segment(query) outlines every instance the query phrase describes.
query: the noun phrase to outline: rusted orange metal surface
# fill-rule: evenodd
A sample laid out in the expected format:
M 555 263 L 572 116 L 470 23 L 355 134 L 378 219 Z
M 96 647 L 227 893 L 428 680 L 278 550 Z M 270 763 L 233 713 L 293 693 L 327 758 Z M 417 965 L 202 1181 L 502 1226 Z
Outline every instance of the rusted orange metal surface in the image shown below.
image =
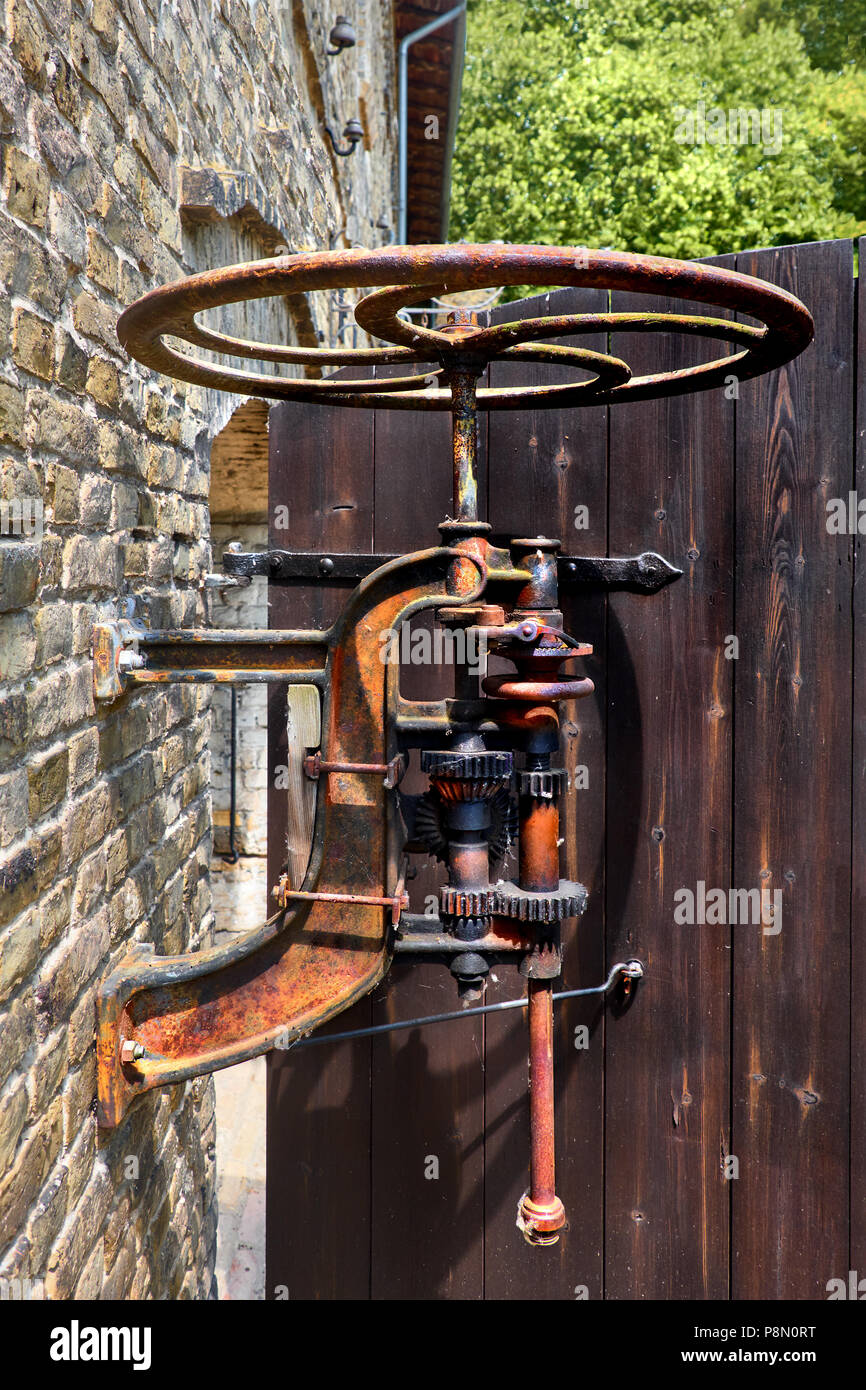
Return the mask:
M 520 1205 L 518 1224 L 530 1244 L 544 1245 L 555 1243 L 567 1220 L 563 1204 L 555 1192 L 555 1156 L 552 981 L 548 979 L 530 979 L 528 983 L 529 1015 L 530 1157 L 531 1184 Z

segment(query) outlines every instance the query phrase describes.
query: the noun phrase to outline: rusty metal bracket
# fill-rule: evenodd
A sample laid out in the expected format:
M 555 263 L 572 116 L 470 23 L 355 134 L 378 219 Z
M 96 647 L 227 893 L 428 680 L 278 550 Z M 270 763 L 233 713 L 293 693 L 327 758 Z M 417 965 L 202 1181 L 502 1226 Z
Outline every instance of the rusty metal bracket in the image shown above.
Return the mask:
M 396 555 L 380 553 L 325 554 L 274 549 L 266 551 L 226 553 L 223 558 L 224 573 L 233 578 L 265 576 L 273 582 L 305 584 L 322 582 L 341 583 L 360 580 L 383 564 L 395 559 Z M 681 577 L 682 571 L 655 552 L 647 551 L 632 557 L 601 557 L 564 555 L 557 558 L 558 583 L 565 587 L 585 586 L 625 589 L 638 593 L 650 594 Z
M 92 631 L 91 653 L 93 664 L 93 689 L 95 701 L 108 701 L 116 699 L 123 693 L 125 679 L 131 672 L 143 668 L 145 661 L 139 650 L 139 645 L 144 631 L 140 625 L 128 618 L 101 621 L 95 624 Z
M 157 956 L 149 945 L 137 942 L 102 981 L 99 992 L 97 1058 L 99 1123 L 107 1128 L 119 1123 L 133 1099 L 156 1087 L 169 1085 L 246 1060 L 316 1027 L 370 991 L 390 966 L 390 937 L 406 902 L 403 871 L 390 895 L 389 790 L 363 773 L 348 771 L 324 782 L 318 798 L 312 855 L 303 884 L 287 890 L 285 905 L 267 922 L 231 944 L 187 955 Z M 483 591 L 488 570 L 482 558 L 470 559 L 476 581 L 457 598 L 448 591 L 448 575 L 463 553 L 446 546 L 415 552 L 383 566 L 354 589 L 335 625 L 327 631 L 146 631 L 118 622 L 99 625 L 93 644 L 100 653 L 106 699 L 117 697 L 127 682 L 311 680 L 322 688 L 322 754 L 328 762 L 353 765 L 372 756 L 388 768 L 396 755 L 395 731 L 382 720 L 394 668 L 381 661 L 378 636 L 425 608 L 475 602 Z M 147 663 L 125 672 L 129 655 Z
M 113 702 L 132 686 L 174 683 L 240 684 L 289 680 L 321 686 L 325 678 L 330 633 L 316 630 L 200 629 L 150 630 L 127 619 L 112 619 L 95 623 L 92 638 L 94 699 Z
M 590 557 L 562 556 L 558 558 L 558 580 L 561 587 L 590 586 L 608 589 L 620 589 L 647 594 L 654 593 L 680 578 L 683 572 L 656 552 L 648 551 L 632 557 Z

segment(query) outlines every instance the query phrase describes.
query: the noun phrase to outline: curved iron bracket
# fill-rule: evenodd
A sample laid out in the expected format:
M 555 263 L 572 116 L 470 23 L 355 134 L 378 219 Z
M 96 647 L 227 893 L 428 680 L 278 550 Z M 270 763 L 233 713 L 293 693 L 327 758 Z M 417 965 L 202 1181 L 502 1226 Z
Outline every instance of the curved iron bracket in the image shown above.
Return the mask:
M 382 901 L 396 897 L 397 870 L 389 836 L 390 791 L 381 779 L 345 765 L 388 764 L 396 754 L 395 731 L 385 716 L 391 667 L 381 659 L 380 633 L 398 626 L 412 612 L 456 599 L 446 592 L 447 574 L 458 552 L 445 547 L 413 553 L 380 567 L 355 589 L 336 625 L 326 633 L 255 633 L 245 645 L 270 665 L 252 670 L 252 678 L 298 680 L 290 662 L 292 650 L 310 649 L 304 676 L 318 678 L 323 688 L 322 749 L 325 762 L 342 766 L 322 772 L 310 864 L 298 894 L 260 928 L 227 946 L 192 954 L 156 957 L 153 946 L 138 943 L 103 981 L 98 998 L 98 1117 L 102 1126 L 116 1126 L 137 1094 L 241 1062 L 306 1034 L 362 997 L 383 977 L 390 963 L 391 912 Z M 151 633 L 150 655 L 125 675 L 126 682 L 250 679 L 250 670 L 231 668 L 212 632 Z M 484 564 L 478 561 L 479 583 L 457 602 L 471 602 L 480 596 L 487 579 Z M 224 664 L 199 668 L 201 649 L 208 646 Z M 313 667 L 315 646 L 325 649 L 324 670 Z M 154 652 L 177 665 L 154 666 Z

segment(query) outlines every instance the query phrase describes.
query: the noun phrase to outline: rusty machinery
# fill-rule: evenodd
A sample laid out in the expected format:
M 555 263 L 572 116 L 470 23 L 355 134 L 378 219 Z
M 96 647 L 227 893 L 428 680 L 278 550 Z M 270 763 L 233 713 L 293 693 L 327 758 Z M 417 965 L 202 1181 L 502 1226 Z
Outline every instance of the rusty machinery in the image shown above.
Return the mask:
M 93 681 L 98 699 L 118 699 L 126 688 L 175 681 L 237 683 L 259 679 L 314 686 L 321 696 L 320 747 L 306 750 L 305 769 L 318 788 L 310 861 L 301 882 L 284 875 L 274 889 L 277 912 L 263 925 L 231 945 L 194 954 L 160 957 L 151 945 L 135 944 L 103 981 L 99 998 L 98 1066 L 99 1116 L 104 1127 L 118 1123 L 140 1093 L 234 1064 L 275 1047 L 293 1044 L 367 993 L 383 978 L 396 954 L 439 959 L 449 966 L 464 997 L 464 1013 L 507 1007 L 509 1003 L 465 1008 L 479 996 L 492 961 L 513 960 L 528 981 L 531 1182 L 520 1204 L 518 1224 L 530 1243 L 547 1244 L 557 1239 L 566 1215 L 554 1189 L 553 983 L 561 971 L 561 924 L 582 914 L 586 889 L 559 876 L 560 804 L 569 791 L 557 762 L 560 706 L 591 694 L 593 682 L 563 669 L 592 649 L 563 630 L 558 588 L 563 584 L 618 583 L 651 592 L 679 574 L 658 555 L 630 559 L 566 556 L 544 536 L 501 540 L 477 517 L 476 428 L 478 411 L 612 404 L 719 387 L 733 376 L 743 382 L 794 358 L 812 339 L 809 311 L 794 296 L 761 280 L 703 264 L 580 249 L 505 245 L 414 247 L 282 256 L 190 277 L 152 292 L 126 310 L 118 323 L 119 340 L 139 363 L 187 382 L 265 398 L 357 408 L 450 411 L 453 423 L 453 514 L 439 525 L 440 544 L 403 556 L 321 556 L 282 551 L 227 555 L 227 575 L 266 574 L 272 582 L 317 578 L 359 579 L 339 618 L 328 630 L 146 630 L 128 617 L 96 625 Z M 467 314 L 438 331 L 400 317 L 400 311 L 440 295 L 500 285 L 588 286 L 617 291 L 661 293 L 746 317 L 659 313 L 574 313 L 480 327 Z M 346 288 L 368 291 L 354 309 L 361 329 L 390 345 L 362 350 L 305 349 L 249 343 L 201 326 L 197 316 L 205 310 L 267 296 Z M 513 664 L 513 672 L 479 678 L 469 659 L 457 664 L 453 698 L 420 702 L 403 697 L 397 664 L 382 660 L 382 638 L 423 610 L 433 610 L 438 623 Z M 735 350 L 710 362 L 634 379 L 625 360 L 576 346 L 553 344 L 550 339 L 613 332 L 663 331 L 720 339 Z M 307 368 L 401 363 L 416 370 L 382 379 L 284 378 L 220 364 L 188 353 L 188 348 Z M 544 387 L 478 387 L 489 361 L 547 362 L 578 369 L 581 379 Z M 448 867 L 435 918 L 409 914 L 405 880 L 408 853 L 432 853 Z M 410 749 L 417 748 L 430 789 L 420 798 L 402 797 L 397 784 Z M 642 972 L 639 962 L 616 965 L 600 993 L 618 977 L 627 987 Z M 516 872 L 503 878 L 503 853 L 516 840 Z

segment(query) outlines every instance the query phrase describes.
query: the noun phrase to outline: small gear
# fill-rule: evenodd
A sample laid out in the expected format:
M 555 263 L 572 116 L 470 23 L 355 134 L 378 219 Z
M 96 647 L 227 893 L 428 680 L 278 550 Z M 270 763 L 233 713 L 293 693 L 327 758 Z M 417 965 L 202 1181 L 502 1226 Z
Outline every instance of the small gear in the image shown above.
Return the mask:
M 467 943 L 468 945 L 484 937 L 490 932 L 491 920 L 488 916 L 442 918 L 447 930 L 453 933 L 458 939 Z
M 557 800 L 567 787 L 567 772 L 563 769 L 554 768 L 542 770 L 520 770 L 517 775 L 518 794 L 541 800 Z
M 463 889 L 449 885 L 445 885 L 440 888 L 440 914 L 446 917 L 485 917 L 497 909 L 493 905 L 496 899 L 496 890 L 489 887 L 477 889 Z
M 471 752 L 463 753 L 451 750 L 423 750 L 421 754 L 421 769 L 433 779 L 466 780 L 500 783 L 510 778 L 513 766 L 513 757 L 510 752 L 492 751 Z
M 583 885 L 562 880 L 558 890 L 548 893 L 532 893 L 511 882 L 497 885 L 493 891 L 494 905 L 491 910 L 494 915 L 505 916 L 523 921 L 544 923 L 560 921 L 581 915 L 585 909 L 588 895 Z

